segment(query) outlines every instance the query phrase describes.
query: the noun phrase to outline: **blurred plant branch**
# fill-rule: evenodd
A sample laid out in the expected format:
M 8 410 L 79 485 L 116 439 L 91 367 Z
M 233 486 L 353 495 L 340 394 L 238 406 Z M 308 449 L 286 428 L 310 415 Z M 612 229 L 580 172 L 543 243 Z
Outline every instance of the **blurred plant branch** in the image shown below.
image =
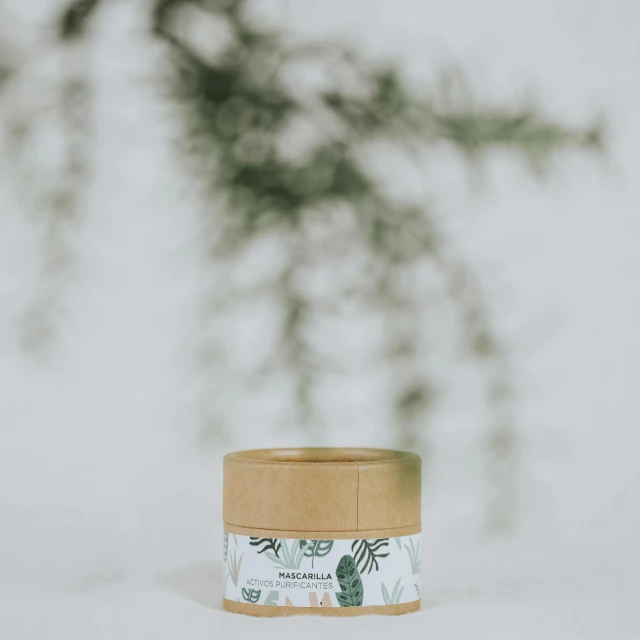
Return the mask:
M 479 164 L 490 150 L 504 147 L 522 155 L 534 172 L 542 173 L 553 156 L 566 148 L 599 149 L 602 142 L 601 127 L 573 128 L 562 125 L 535 108 L 478 104 L 461 73 L 444 73 L 440 85 L 428 99 L 406 88 L 394 66 L 376 67 L 340 42 L 315 45 L 291 43 L 284 33 L 263 30 L 252 22 L 247 1 L 217 2 L 166 0 L 158 3 L 153 30 L 172 48 L 175 72 L 173 78 L 174 95 L 184 106 L 185 133 L 194 173 L 200 173 L 209 199 L 224 207 L 205 211 L 217 221 L 203 226 L 216 232 L 204 236 L 207 252 L 213 260 L 238 260 L 252 243 L 275 235 L 287 239 L 282 246 L 287 259 L 283 273 L 271 282 L 283 311 L 281 336 L 275 347 L 282 357 L 270 360 L 271 367 L 289 370 L 300 427 L 312 423 L 317 413 L 313 392 L 323 373 L 309 329 L 326 310 L 303 283 L 310 256 L 324 255 L 325 265 L 352 252 L 364 257 L 364 267 L 351 282 L 336 285 L 328 305 L 339 310 L 346 300 L 357 299 L 363 311 L 385 315 L 388 336 L 378 358 L 393 369 L 394 424 L 400 446 L 419 447 L 425 445 L 425 429 L 438 386 L 425 366 L 423 301 L 415 288 L 405 284 L 425 260 L 430 261 L 445 282 L 450 302 L 457 309 L 466 351 L 482 365 L 487 379 L 487 399 L 495 415 L 486 440 L 490 493 L 489 518 L 492 528 L 507 528 L 515 510 L 518 446 L 507 351 L 497 335 L 471 266 L 457 256 L 433 211 L 388 197 L 386 185 L 365 169 L 368 152 L 375 144 L 388 143 L 396 150 L 419 151 L 445 144 L 457 149 L 470 164 Z M 178 9 L 188 4 L 213 15 L 231 34 L 228 46 L 212 60 L 198 53 L 187 38 L 179 37 L 174 22 Z M 340 224 L 324 248 L 306 230 L 307 222 L 336 206 L 351 214 L 348 238 L 340 237 Z M 298 157 L 288 157 L 280 141 L 298 121 L 319 133 Z M 323 70 L 331 80 L 314 93 L 304 93 L 291 77 L 300 61 Z M 229 290 L 229 305 L 235 294 Z
M 419 449 L 427 444 L 426 426 L 438 392 L 438 373 L 430 371 L 424 316 L 425 301 L 417 277 L 427 264 L 444 284 L 446 303 L 456 310 L 466 353 L 478 363 L 486 380 L 486 397 L 494 416 L 486 437 L 488 476 L 493 492 L 488 514 L 493 528 L 506 528 L 514 516 L 518 462 L 518 432 L 512 410 L 512 391 L 508 352 L 496 332 L 472 267 L 458 253 L 432 208 L 391 195 L 387 177 L 376 172 L 371 160 L 384 148 L 400 154 L 423 154 L 445 146 L 455 149 L 468 164 L 479 165 L 491 150 L 504 148 L 524 158 L 535 173 L 543 173 L 552 157 L 565 149 L 599 150 L 603 141 L 601 126 L 575 127 L 562 125 L 532 106 L 479 104 L 461 73 L 447 72 L 430 92 L 408 89 L 394 65 L 375 65 L 341 42 L 301 43 L 282 30 L 261 28 L 252 16 L 250 0 L 154 0 L 149 31 L 167 47 L 162 66 L 171 89 L 169 97 L 181 106 L 182 137 L 181 152 L 203 187 L 202 252 L 209 264 L 236 270 L 257 246 L 271 242 L 278 247 L 278 268 L 265 274 L 255 288 L 256 296 L 272 297 L 279 311 L 280 324 L 271 355 L 256 367 L 263 375 L 287 375 L 297 425 L 306 429 L 318 424 L 317 388 L 330 364 L 312 329 L 324 318 L 339 315 L 346 305 L 354 305 L 364 317 L 380 317 L 386 325 L 385 338 L 376 356 L 377 364 L 388 368 L 397 445 Z M 52 219 L 58 226 L 77 216 L 77 192 L 85 183 L 89 143 L 69 126 L 68 189 L 51 200 Z M 99 8 L 100 0 L 72 1 L 59 19 L 58 36 L 62 42 L 86 42 L 89 21 Z M 205 51 L 182 27 L 182 12 L 198 10 L 200 26 L 210 24 L 215 51 Z M 348 274 L 320 293 L 312 285 L 315 276 L 338 264 L 349 264 Z M 212 310 L 244 300 L 244 293 L 216 281 Z M 321 80 L 313 87 L 301 82 L 301 69 L 312 69 Z M 219 366 L 217 345 L 204 344 L 208 365 Z M 64 91 L 70 101 L 79 93 L 78 79 Z M 304 148 L 292 149 L 287 140 L 307 139 Z
M 85 35 L 89 21 L 103 0 L 76 0 L 66 7 L 61 15 L 58 26 L 58 32 L 60 40 L 70 41 L 81 37 Z
M 92 153 L 91 118 L 91 100 L 92 82 L 86 61 L 88 41 L 79 40 L 73 44 L 61 39 L 62 32 L 58 31 L 43 41 L 31 56 L 21 55 L 9 68 L 9 73 L 2 73 L 3 66 L 0 60 L 0 86 L 5 80 L 4 100 L 4 151 L 14 170 L 13 181 L 18 197 L 34 217 L 40 233 L 41 257 L 36 285 L 22 317 L 20 329 L 21 341 L 30 352 L 45 355 L 65 312 L 64 291 L 70 279 L 74 260 L 73 231 L 81 220 L 84 197 L 88 186 Z M 65 31 L 80 36 L 78 18 L 74 21 L 64 17 Z M 54 149 L 43 155 L 39 150 L 42 139 L 56 140 Z M 76 15 L 81 4 L 84 8 L 84 18 L 88 17 L 90 5 L 97 6 L 97 2 L 83 2 L 67 13 Z M 49 65 L 48 75 L 42 72 Z

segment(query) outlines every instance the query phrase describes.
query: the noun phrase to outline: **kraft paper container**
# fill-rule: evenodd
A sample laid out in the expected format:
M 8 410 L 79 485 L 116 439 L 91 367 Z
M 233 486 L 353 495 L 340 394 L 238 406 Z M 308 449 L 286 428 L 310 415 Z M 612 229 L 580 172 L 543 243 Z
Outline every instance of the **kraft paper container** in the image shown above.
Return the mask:
M 420 543 L 421 521 L 421 460 L 416 454 L 383 449 L 352 449 L 310 448 L 241 451 L 227 455 L 224 460 L 223 509 L 225 537 L 224 608 L 233 612 L 262 616 L 283 616 L 301 614 L 348 616 L 370 613 L 397 614 L 418 610 L 420 606 Z

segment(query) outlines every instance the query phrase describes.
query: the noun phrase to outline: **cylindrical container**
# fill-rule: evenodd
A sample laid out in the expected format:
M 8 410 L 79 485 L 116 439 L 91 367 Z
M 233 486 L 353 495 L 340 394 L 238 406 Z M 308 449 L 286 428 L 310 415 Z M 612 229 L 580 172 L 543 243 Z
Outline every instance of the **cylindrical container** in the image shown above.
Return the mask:
M 223 603 L 225 609 L 233 612 L 261 616 L 285 616 L 297 614 L 313 614 L 347 616 L 372 613 L 401 614 L 420 609 L 421 519 L 421 460 L 416 454 L 380 449 L 351 449 L 307 448 L 241 451 L 227 455 L 224 461 L 224 570 Z

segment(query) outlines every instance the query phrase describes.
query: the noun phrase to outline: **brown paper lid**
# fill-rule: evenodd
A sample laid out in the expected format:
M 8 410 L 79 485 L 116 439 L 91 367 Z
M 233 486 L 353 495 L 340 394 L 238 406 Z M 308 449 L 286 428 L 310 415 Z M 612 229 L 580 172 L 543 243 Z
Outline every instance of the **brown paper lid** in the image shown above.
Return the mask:
M 384 449 L 328 448 L 305 448 L 301 449 L 273 449 L 242 451 L 229 454 L 224 458 L 223 516 L 226 525 L 268 530 L 311 532 L 368 531 L 420 526 L 421 499 L 421 460 L 417 454 Z

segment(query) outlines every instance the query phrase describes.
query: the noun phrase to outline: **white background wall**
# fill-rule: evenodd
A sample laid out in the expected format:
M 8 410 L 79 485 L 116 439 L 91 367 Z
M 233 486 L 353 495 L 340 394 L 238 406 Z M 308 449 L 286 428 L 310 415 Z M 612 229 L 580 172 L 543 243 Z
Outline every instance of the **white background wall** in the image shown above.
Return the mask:
M 449 375 L 461 385 L 448 396 L 433 428 L 434 458 L 430 464 L 425 513 L 426 540 L 431 550 L 429 588 L 435 604 L 533 590 L 544 600 L 551 586 L 564 585 L 566 594 L 591 583 L 597 595 L 566 601 L 572 614 L 548 613 L 575 630 L 623 636 L 634 618 L 630 602 L 615 594 L 615 616 L 599 618 L 592 610 L 607 588 L 630 594 L 640 568 L 639 422 L 636 387 L 640 381 L 640 292 L 637 281 L 640 270 L 640 49 L 637 45 L 640 4 L 632 0 L 486 0 L 350 0 L 282 0 L 268 6 L 310 35 L 345 34 L 372 52 L 397 56 L 415 82 L 430 81 L 439 63 L 459 62 L 488 99 L 521 96 L 532 86 L 551 112 L 568 120 L 585 121 L 602 108 L 609 121 L 610 152 L 603 162 L 569 157 L 546 186 L 524 177 L 522 169 L 501 158 L 492 163 L 485 190 L 470 190 L 468 177 L 453 170 L 450 158 L 434 159 L 427 189 L 486 286 L 497 318 L 511 345 L 520 399 L 519 415 L 524 436 L 521 528 L 516 542 L 487 545 L 478 543 L 478 507 L 482 494 L 476 408 L 466 401 L 464 375 L 454 370 Z M 16 347 L 16 322 L 33 282 L 36 246 L 25 216 L 10 195 L 11 173 L 2 167 L 0 205 L 0 572 L 8 584 L 73 586 L 138 579 L 156 582 L 165 570 L 215 558 L 219 526 L 219 458 L 230 448 L 295 442 L 291 434 L 265 430 L 258 412 L 235 397 L 229 406 L 240 436 L 208 451 L 196 449 L 197 401 L 203 387 L 190 363 L 201 275 L 195 254 L 196 212 L 173 183 L 164 106 L 153 106 L 149 48 L 131 29 L 132 20 L 123 4 L 114 2 L 105 14 L 89 61 L 101 78 L 97 90 L 95 183 L 82 227 L 77 231 L 78 271 L 69 294 L 69 308 L 51 362 L 44 367 L 25 358 Z M 25 41 L 53 3 L 5 2 L 5 12 L 24 21 L 15 33 Z M 366 437 L 368 444 L 385 444 L 388 435 L 365 421 L 347 437 Z M 327 442 L 341 442 L 337 429 L 328 433 Z

